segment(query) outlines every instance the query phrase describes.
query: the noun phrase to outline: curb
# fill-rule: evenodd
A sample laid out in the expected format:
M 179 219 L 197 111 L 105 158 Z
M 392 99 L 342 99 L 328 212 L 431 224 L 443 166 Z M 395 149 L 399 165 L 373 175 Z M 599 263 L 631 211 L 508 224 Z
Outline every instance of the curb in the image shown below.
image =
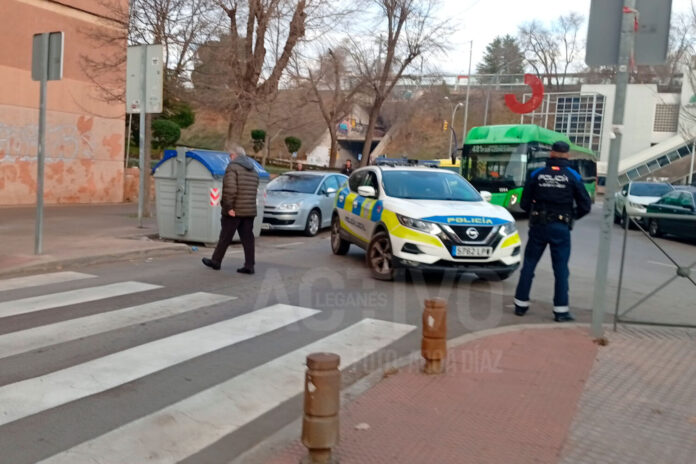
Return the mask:
M 229 461 L 228 464 L 256 464 L 266 462 L 299 438 L 302 424 L 302 415 L 296 419 L 239 456 Z M 383 380 L 387 372 L 400 369 L 421 359 L 421 351 L 419 349 L 379 368 L 341 391 L 341 408 L 351 403 Z M 562 324 L 550 323 L 538 323 L 534 324 L 527 324 L 511 325 L 489 329 L 463 335 L 447 341 L 448 350 L 479 339 L 517 331 L 543 329 L 550 329 L 589 328 L 588 323 L 566 323 Z
M 154 248 L 146 248 L 138 250 L 134 250 L 118 253 L 113 253 L 101 255 L 92 255 L 63 259 L 59 259 L 38 263 L 33 263 L 4 270 L 0 270 L 0 277 L 6 277 L 26 274 L 39 271 L 45 272 L 59 270 L 66 268 L 78 266 L 83 266 L 113 262 L 118 262 L 136 258 L 151 258 L 162 257 L 184 252 L 189 252 L 189 246 L 182 244 L 171 244 Z

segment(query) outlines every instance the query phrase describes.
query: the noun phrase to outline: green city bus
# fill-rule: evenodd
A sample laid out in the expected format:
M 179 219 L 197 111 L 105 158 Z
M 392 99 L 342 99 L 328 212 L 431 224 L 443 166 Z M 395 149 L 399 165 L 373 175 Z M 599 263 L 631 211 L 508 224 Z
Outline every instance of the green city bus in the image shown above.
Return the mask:
M 493 204 L 503 206 L 514 212 L 521 212 L 519 205 L 524 184 L 533 171 L 544 166 L 548 158 L 552 144 L 558 141 L 565 141 L 571 146 L 570 157 L 572 167 L 580 174 L 593 202 L 595 197 L 597 176 L 596 155 L 590 150 L 572 143 L 566 135 L 534 125 L 495 125 L 475 127 L 470 130 L 463 146 L 461 168 L 461 175 L 480 191 L 487 191 L 491 193 Z

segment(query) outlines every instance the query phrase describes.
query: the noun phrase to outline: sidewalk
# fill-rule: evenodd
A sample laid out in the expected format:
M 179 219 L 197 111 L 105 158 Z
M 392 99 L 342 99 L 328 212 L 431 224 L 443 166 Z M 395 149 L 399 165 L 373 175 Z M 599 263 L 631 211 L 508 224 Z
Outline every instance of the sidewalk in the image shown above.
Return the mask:
M 43 254 L 39 256 L 34 255 L 35 207 L 0 207 L 0 275 L 18 274 L 31 271 L 56 269 L 60 267 L 94 263 L 131 257 L 153 256 L 186 251 L 187 245 L 152 240 L 148 236 L 157 234 L 156 219 L 146 217 L 143 229 L 137 228 L 137 204 L 112 204 L 108 205 L 66 205 L 46 207 L 44 213 L 43 242 Z
M 644 329 L 622 328 L 618 333 L 608 332 L 609 346 L 599 347 L 589 339 L 586 328 L 553 327 L 549 328 L 513 328 L 450 348 L 447 373 L 441 376 L 425 376 L 419 372 L 420 363 L 412 364 L 387 377 L 350 404 L 345 404 L 341 413 L 341 443 L 333 453 L 341 464 L 436 464 L 616 463 L 675 463 L 692 464 L 696 457 L 696 332 L 679 329 Z M 307 452 L 298 441 L 285 449 L 276 451 L 274 458 L 254 461 L 272 464 L 296 464 Z

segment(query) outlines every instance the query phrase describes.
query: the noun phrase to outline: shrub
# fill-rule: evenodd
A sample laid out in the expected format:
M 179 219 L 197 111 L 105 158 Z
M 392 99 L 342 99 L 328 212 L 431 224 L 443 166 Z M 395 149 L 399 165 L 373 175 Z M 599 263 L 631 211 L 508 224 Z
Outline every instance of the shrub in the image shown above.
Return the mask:
M 167 119 L 157 119 L 152 122 L 152 144 L 153 148 L 163 149 L 174 145 L 179 139 L 181 135 L 181 128 L 174 122 Z
M 265 144 L 266 132 L 260 129 L 255 129 L 251 131 L 251 136 L 253 144 L 252 147 L 255 153 L 257 153 L 262 150 Z
M 291 135 L 284 140 L 287 148 L 290 153 L 293 153 L 298 152 L 302 145 L 302 143 L 300 139 Z

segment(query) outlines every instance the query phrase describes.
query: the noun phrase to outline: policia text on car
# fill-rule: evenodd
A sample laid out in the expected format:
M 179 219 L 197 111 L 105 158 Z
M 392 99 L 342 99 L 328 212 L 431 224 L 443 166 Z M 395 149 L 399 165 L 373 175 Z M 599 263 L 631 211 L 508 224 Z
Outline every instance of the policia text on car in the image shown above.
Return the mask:
M 569 145 L 564 142 L 555 142 L 552 147 L 549 159 L 544 167 L 533 172 L 524 188 L 520 205 L 522 209 L 530 213 L 530 225 L 528 241 L 525 249 L 523 266 L 515 295 L 515 315 L 522 316 L 528 311 L 530 304 L 529 297 L 535 269 L 547 245 L 550 247 L 555 280 L 554 299 L 554 319 L 558 322 L 573 321 L 573 317 L 569 311 L 568 292 L 568 281 L 569 275 L 568 264 L 571 248 L 570 232 L 574 221 L 588 214 L 591 208 L 591 200 L 583 184 L 581 176 L 571 168 L 568 159 Z

